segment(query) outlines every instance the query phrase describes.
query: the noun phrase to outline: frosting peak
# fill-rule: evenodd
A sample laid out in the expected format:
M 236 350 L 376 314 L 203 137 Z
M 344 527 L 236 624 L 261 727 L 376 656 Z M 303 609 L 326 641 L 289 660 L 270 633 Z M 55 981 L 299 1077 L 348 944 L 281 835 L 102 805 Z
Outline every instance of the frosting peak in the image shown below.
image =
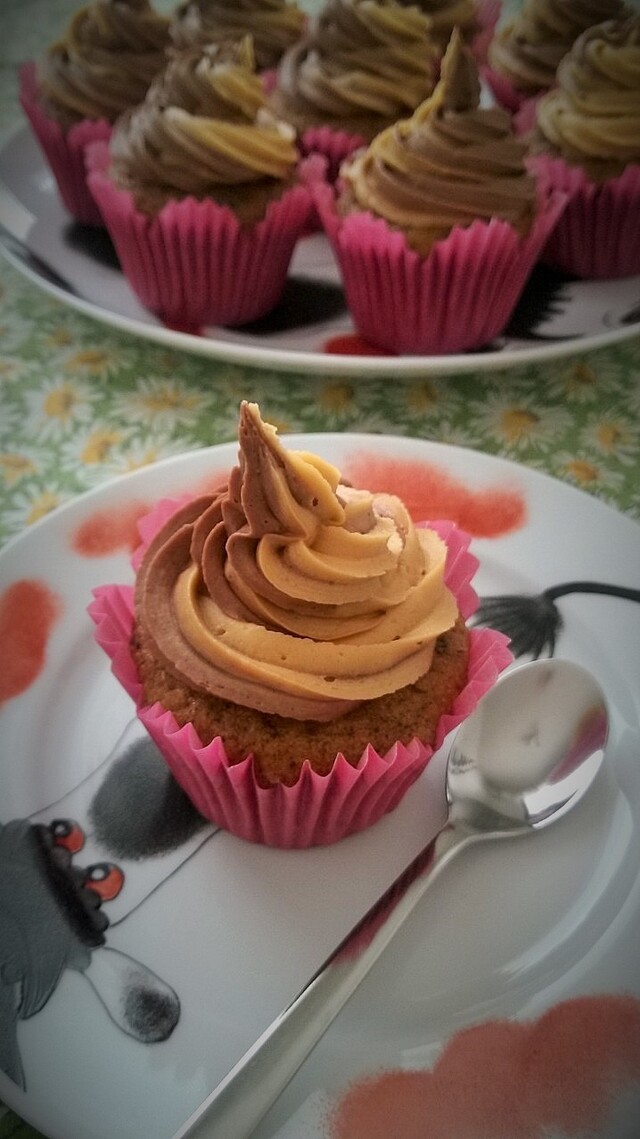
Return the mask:
M 257 405 L 241 404 L 238 461 L 224 490 L 192 502 L 170 520 L 148 549 L 137 578 L 136 611 L 166 667 L 191 687 L 261 711 L 298 719 L 331 720 L 361 703 L 411 684 L 428 671 L 437 637 L 452 627 L 458 617 L 456 602 L 444 585 L 445 545 L 431 530 L 416 530 L 403 504 L 395 496 L 373 494 L 343 485 L 338 469 L 316 456 L 283 448 L 274 428 L 262 422 Z

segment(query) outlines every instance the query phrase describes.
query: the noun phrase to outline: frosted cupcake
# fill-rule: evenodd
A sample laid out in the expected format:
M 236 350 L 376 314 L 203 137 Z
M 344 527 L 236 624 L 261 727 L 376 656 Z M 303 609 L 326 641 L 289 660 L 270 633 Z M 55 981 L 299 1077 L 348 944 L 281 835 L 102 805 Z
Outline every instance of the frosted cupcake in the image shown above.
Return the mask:
M 555 86 L 558 65 L 578 37 L 588 28 L 609 19 L 616 19 L 630 14 L 630 9 L 624 0 L 524 0 L 521 11 L 500 29 L 489 46 L 488 55 L 489 66 L 483 74 L 497 100 L 511 111 L 518 111 L 524 102 Z
M 468 540 L 450 524 L 416 528 L 396 497 L 357 490 L 342 484 L 338 470 L 319 457 L 286 449 L 254 405 L 243 403 L 240 414 L 239 461 L 219 494 L 161 507 L 145 526 L 147 542 L 137 561 L 136 587 L 101 588 L 91 609 L 99 640 L 112 658 L 115 673 L 137 701 L 139 714 L 182 787 L 205 816 L 244 838 L 287 847 L 329 842 L 370 825 L 398 803 L 450 728 L 465 717 L 510 658 L 503 636 L 464 624 L 477 599 L 469 582 L 477 564 L 467 551 Z
M 109 145 L 90 148 L 88 181 L 116 247 L 125 276 L 143 304 L 173 326 L 197 332 L 204 324 L 237 325 L 263 315 L 276 304 L 283 289 L 292 252 L 313 206 L 309 189 L 299 179 L 295 131 L 267 110 L 261 82 L 255 71 L 249 37 L 239 44 L 217 46 L 177 55 L 150 89 L 144 102 L 118 120 Z
M 536 125 L 530 143 L 535 155 L 530 165 L 568 195 L 568 203 L 544 250 L 545 261 L 580 278 L 610 278 L 640 274 L 640 14 L 623 21 L 609 21 L 585 31 L 559 65 L 557 88 L 545 95 L 536 106 Z
M 510 115 L 501 108 L 479 108 L 480 87 L 476 63 L 456 30 L 443 61 L 441 78 L 433 95 L 409 118 L 380 133 L 370 146 L 343 163 L 338 197 L 326 183 L 316 189 L 316 205 L 340 266 L 349 308 L 359 332 L 369 343 L 397 353 L 436 354 L 458 352 L 481 347 L 503 332 L 528 276 L 557 217 L 562 201 L 544 191 L 524 167 L 525 145 L 512 134 Z
M 306 14 L 293 0 L 245 0 L 232 4 L 223 0 L 186 0 L 177 9 L 172 19 L 170 32 L 173 43 L 180 50 L 228 40 L 239 40 L 248 34 L 252 35 L 257 68 L 261 71 L 275 68 L 286 50 L 300 38 L 306 25 Z
M 21 103 L 53 173 L 64 205 L 72 216 L 82 223 L 101 224 L 101 217 L 85 180 L 85 147 L 89 142 L 109 139 L 112 124 L 121 113 L 141 100 L 153 78 L 164 67 L 169 23 L 167 18 L 157 13 L 146 0 L 94 0 L 75 14 L 62 38 L 51 46 L 40 61 L 23 65 L 20 75 L 20 95 Z
M 276 84 L 269 101 L 274 112 L 293 124 L 299 135 L 302 153 L 321 153 L 328 160 L 330 177 L 334 177 L 345 156 L 373 138 L 382 128 L 409 113 L 433 91 L 440 52 L 431 36 L 429 18 L 415 6 L 404 7 L 395 0 L 328 0 L 308 34 L 285 54 L 278 70 Z

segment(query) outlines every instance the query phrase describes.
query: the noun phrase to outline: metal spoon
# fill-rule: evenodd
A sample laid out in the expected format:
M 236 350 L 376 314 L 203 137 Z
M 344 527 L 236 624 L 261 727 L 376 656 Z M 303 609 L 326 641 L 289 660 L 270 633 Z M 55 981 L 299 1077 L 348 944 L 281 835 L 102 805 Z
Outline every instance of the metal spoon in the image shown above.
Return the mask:
M 195 1137 L 214 1139 L 246 1139 L 288 1083 L 427 890 L 437 873 L 461 850 L 477 840 L 530 834 L 547 826 L 571 809 L 590 787 L 602 763 L 608 731 L 608 713 L 604 695 L 594 678 L 582 667 L 564 660 L 533 661 L 513 669 L 482 699 L 475 712 L 460 728 L 449 755 L 446 782 L 448 817 L 444 827 L 378 901 L 281 1015 L 274 1021 L 172 1139 Z

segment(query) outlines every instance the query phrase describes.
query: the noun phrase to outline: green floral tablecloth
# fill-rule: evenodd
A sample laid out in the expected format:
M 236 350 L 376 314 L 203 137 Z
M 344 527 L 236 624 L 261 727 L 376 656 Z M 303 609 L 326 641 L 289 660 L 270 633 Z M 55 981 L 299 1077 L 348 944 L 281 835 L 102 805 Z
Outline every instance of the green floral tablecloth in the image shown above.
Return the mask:
M 501 371 L 403 378 L 382 376 L 373 378 L 302 375 L 264 371 L 179 353 L 114 331 L 71 310 L 34 288 L 6 263 L 0 261 L 0 540 L 5 540 L 68 499 L 113 477 L 183 450 L 235 439 L 240 398 L 257 400 L 264 415 L 283 431 L 359 431 L 408 435 L 471 447 L 536 467 L 589 492 L 636 517 L 640 516 L 640 338 L 554 361 L 517 366 Z
M 264 416 L 284 431 L 358 431 L 407 435 L 475 448 L 542 470 L 607 502 L 635 518 L 640 518 L 640 337 L 552 361 L 525 363 L 491 372 L 482 370 L 456 375 L 429 373 L 421 377 L 310 375 L 259 370 L 177 352 L 114 330 L 70 309 L 39 290 L 0 257 L 0 545 L 67 500 L 113 477 L 185 450 L 235 439 L 239 400 L 257 400 Z M 43 49 L 76 6 L 69 0 L 10 0 L 2 6 L 6 29 L 0 60 L 0 144 L 23 123 L 16 99 L 16 62 Z M 0 1105 L 0 1139 L 25 1139 L 36 1134 Z

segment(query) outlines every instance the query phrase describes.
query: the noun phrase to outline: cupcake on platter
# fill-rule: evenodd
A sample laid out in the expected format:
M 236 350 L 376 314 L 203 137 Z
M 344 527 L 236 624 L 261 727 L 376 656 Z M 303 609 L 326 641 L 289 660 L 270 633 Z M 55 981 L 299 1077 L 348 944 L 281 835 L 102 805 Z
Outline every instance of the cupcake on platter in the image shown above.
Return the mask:
M 441 78 L 434 93 L 412 116 L 379 134 L 368 147 L 347 159 L 341 169 L 337 193 L 326 182 L 315 189 L 316 206 L 339 263 L 350 311 L 360 334 L 372 344 L 397 353 L 440 354 L 479 348 L 502 333 L 563 203 L 562 196 L 548 193 L 525 168 L 525 144 L 513 135 L 509 113 L 500 108 L 479 108 L 480 86 L 476 62 L 456 30 L 443 61 Z
M 255 70 L 250 37 L 237 44 L 219 44 L 176 55 L 152 85 L 142 103 L 117 121 L 109 145 L 97 144 L 88 151 L 89 184 L 117 250 L 123 272 L 142 303 L 172 326 L 197 332 L 203 325 L 238 325 L 266 314 L 277 302 L 283 289 L 293 248 L 312 210 L 311 193 L 299 175 L 295 131 L 268 111 L 261 82 Z
M 384 127 L 410 112 L 430 94 L 434 86 L 440 52 L 431 35 L 429 19 L 416 5 L 406 7 L 394 0 L 328 0 L 306 36 L 286 52 L 279 66 L 270 104 L 275 113 L 293 124 L 298 133 L 302 154 L 320 153 L 327 159 L 330 178 L 334 177 L 344 157 L 371 139 Z
M 181 50 L 227 40 L 239 40 L 248 34 L 252 35 L 257 69 L 263 72 L 276 67 L 285 51 L 301 37 L 307 21 L 306 13 L 292 0 L 242 0 L 233 4 L 222 0 L 185 0 L 177 9 L 172 17 L 170 31 L 172 41 L 177 49 Z
M 78 10 L 71 20 L 63 36 L 50 47 L 41 60 L 24 64 L 20 71 L 20 98 L 22 106 L 56 180 L 61 199 L 69 213 L 81 223 L 101 224 L 100 214 L 85 180 L 85 149 L 88 143 L 109 138 L 113 122 L 123 111 L 139 102 L 144 96 L 153 78 L 164 67 L 169 39 L 169 20 L 155 10 L 147 0 L 93 0 L 90 4 Z
M 246 839 L 288 848 L 332 842 L 372 824 L 399 802 L 450 729 L 462 720 L 511 659 L 503 635 L 465 625 L 478 600 L 469 582 L 478 562 L 467 552 L 468 538 L 448 522 L 415 527 L 400 499 L 345 486 L 336 468 L 316 455 L 285 449 L 274 428 L 263 422 L 256 404 L 241 404 L 238 463 L 220 492 L 192 500 L 163 502 L 141 527 L 146 539 L 136 558 L 136 586 L 101 587 L 91 607 L 97 638 L 112 659 L 113 671 L 137 702 L 138 713 L 182 787 L 205 817 Z
M 558 85 L 536 104 L 536 126 L 529 140 L 533 156 L 529 165 L 567 195 L 567 206 L 545 247 L 543 260 L 579 278 L 607 278 L 640 275 L 640 13 L 623 21 L 608 21 L 582 34 L 558 67 Z
M 617 19 L 630 14 L 631 10 L 624 0 L 524 0 L 521 10 L 497 32 L 488 48 L 488 66 L 482 74 L 498 102 L 514 113 L 526 102 L 555 86 L 557 66 L 578 37 L 588 28 L 609 19 Z

